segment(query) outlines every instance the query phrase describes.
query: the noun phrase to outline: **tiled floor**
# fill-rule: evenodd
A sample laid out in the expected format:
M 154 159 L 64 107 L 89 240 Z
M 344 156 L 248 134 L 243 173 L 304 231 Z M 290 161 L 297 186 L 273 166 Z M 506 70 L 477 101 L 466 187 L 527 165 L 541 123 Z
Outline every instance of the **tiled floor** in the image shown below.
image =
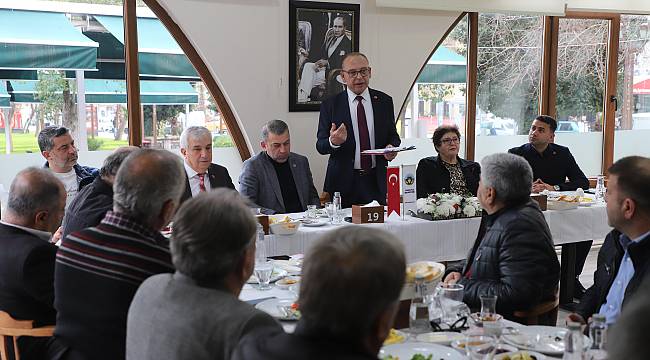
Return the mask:
M 593 274 L 596 268 L 598 251 L 600 250 L 600 244 L 594 244 L 591 249 L 586 261 L 582 272 L 580 276 L 580 280 L 585 288 L 589 288 L 593 283 Z M 564 326 L 566 322 L 566 316 L 570 313 L 564 310 L 560 309 L 558 316 L 557 326 Z

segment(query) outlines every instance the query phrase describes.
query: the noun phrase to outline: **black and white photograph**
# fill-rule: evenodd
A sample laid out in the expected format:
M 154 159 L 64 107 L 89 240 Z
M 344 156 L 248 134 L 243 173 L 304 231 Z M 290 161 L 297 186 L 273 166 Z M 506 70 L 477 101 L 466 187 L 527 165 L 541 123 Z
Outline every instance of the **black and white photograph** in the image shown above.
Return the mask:
M 341 77 L 342 60 L 346 54 L 359 50 L 359 18 L 360 6 L 356 4 L 346 4 L 322 2 L 291 1 L 289 6 L 290 12 L 290 28 L 289 35 L 290 67 L 289 72 L 290 82 L 289 111 L 318 111 L 321 102 L 330 96 L 342 91 L 345 87 Z

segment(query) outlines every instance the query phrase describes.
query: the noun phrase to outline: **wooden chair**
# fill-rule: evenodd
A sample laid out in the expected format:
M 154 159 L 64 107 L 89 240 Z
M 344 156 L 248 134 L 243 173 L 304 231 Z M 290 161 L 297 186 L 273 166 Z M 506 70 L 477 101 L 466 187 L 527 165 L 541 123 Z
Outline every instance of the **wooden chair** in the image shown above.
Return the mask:
M 525 325 L 541 325 L 556 326 L 559 306 L 559 291 L 556 291 L 554 298 L 555 299 L 539 304 L 531 309 L 515 311 L 514 314 L 515 320 Z
M 38 328 L 33 327 L 33 320 L 19 320 L 13 319 L 7 312 L 0 311 L 0 360 L 10 360 L 10 348 L 7 342 L 11 341 L 13 345 L 13 359 L 20 360 L 20 357 L 17 342 L 17 338 L 21 336 L 42 337 L 49 337 L 53 335 L 54 330 L 54 326 L 36 327 Z

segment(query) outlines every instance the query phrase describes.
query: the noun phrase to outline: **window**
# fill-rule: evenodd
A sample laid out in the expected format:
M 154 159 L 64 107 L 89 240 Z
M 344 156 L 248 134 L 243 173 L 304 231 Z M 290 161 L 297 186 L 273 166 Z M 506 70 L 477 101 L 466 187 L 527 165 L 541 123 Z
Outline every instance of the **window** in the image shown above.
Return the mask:
M 459 156 L 464 158 L 465 108 L 468 16 L 464 16 L 430 57 L 421 72 L 408 96 L 405 110 L 399 120 L 398 127 L 401 132 L 402 137 L 420 145 L 418 151 L 422 157 L 434 155 L 435 151 L 431 142 L 431 138 L 436 128 L 441 125 L 457 125 L 462 135 Z
M 541 69 L 543 18 L 538 16 L 491 14 L 479 14 L 478 27 L 478 75 L 476 101 L 477 105 L 475 130 L 476 138 L 476 158 L 479 162 L 484 156 L 497 152 L 504 152 L 511 148 L 527 142 L 527 135 L 531 122 L 538 114 L 539 85 Z
M 618 110 L 616 114 L 616 128 L 614 146 L 614 160 L 631 155 L 650 156 L 650 149 L 646 146 L 640 146 L 650 135 L 650 28 L 650 16 L 644 15 L 622 15 L 619 47 L 617 96 L 618 100 Z

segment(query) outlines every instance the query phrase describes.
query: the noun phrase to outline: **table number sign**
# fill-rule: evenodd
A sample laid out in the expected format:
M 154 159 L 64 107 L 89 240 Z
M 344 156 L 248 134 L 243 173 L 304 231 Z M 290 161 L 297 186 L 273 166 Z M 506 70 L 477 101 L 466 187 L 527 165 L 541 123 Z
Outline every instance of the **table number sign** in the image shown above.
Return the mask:
M 378 223 L 384 223 L 384 206 L 366 206 L 352 205 L 352 222 L 355 224 Z

